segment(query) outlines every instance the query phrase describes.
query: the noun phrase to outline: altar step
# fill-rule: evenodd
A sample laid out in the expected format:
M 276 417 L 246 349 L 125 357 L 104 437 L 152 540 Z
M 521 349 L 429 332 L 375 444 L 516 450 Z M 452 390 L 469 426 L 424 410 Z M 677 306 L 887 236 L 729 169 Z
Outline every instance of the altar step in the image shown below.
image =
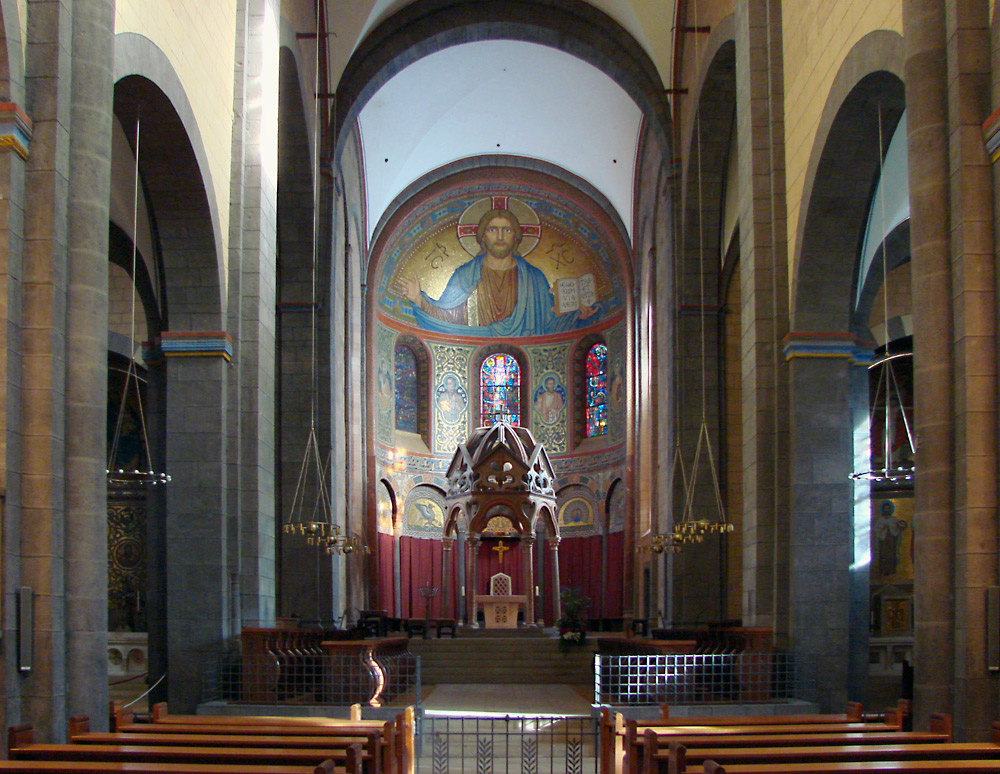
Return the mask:
M 409 651 L 421 657 L 421 680 L 423 685 L 450 684 L 559 684 L 588 685 L 593 683 L 593 659 L 596 643 L 592 642 L 573 647 L 566 653 L 560 652 L 558 640 L 555 636 L 541 637 L 484 637 L 480 636 L 464 637 L 460 635 L 457 639 L 410 639 Z

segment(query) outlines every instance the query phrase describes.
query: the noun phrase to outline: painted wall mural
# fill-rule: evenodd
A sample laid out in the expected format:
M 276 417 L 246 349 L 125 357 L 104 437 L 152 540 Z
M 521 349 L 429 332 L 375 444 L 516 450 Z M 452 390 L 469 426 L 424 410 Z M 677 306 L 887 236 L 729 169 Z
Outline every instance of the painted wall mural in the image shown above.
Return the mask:
M 621 309 L 619 280 L 595 231 L 568 207 L 554 206 L 552 202 L 526 196 L 495 194 L 443 202 L 436 211 L 428 213 L 417 231 L 410 232 L 385 263 L 382 284 L 382 309 L 387 315 L 425 331 L 462 336 L 514 338 L 568 333 L 606 320 Z

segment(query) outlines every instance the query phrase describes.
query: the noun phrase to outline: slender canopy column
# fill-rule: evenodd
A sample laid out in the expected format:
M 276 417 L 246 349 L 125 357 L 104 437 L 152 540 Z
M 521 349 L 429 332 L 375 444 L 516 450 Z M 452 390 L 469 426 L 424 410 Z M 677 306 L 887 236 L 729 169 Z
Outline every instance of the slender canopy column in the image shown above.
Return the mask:
M 559 558 L 558 549 L 561 538 L 557 535 L 546 539 L 551 552 L 552 562 L 552 573 L 553 581 L 552 585 L 553 601 L 553 614 L 556 621 L 561 617 L 561 591 L 559 569 Z
M 478 578 L 478 564 L 477 560 L 480 542 L 480 538 L 478 534 L 470 534 L 468 541 L 468 560 L 467 564 L 469 571 L 470 584 L 466 592 L 466 607 L 468 623 L 474 628 L 478 627 L 475 605 L 475 600 Z
M 526 536 L 521 540 L 522 560 L 522 566 L 524 585 L 523 593 L 527 599 L 524 618 L 526 625 L 533 625 L 535 621 L 534 608 L 534 550 L 535 540 L 534 536 Z

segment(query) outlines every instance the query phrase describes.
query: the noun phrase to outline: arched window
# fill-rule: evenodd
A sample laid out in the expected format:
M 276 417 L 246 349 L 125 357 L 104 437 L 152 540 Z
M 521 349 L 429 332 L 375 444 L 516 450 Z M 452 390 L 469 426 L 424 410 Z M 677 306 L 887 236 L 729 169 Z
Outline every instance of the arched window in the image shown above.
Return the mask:
M 481 416 L 483 426 L 490 426 L 502 420 L 514 425 L 520 425 L 520 386 L 521 380 L 520 367 L 516 359 L 510 354 L 498 353 L 487 357 L 483 362 L 480 373 Z
M 607 396 L 608 392 L 607 377 L 607 347 L 603 344 L 597 343 L 588 350 L 585 367 L 586 377 L 586 438 L 607 434 Z
M 418 382 L 417 359 L 413 350 L 405 344 L 396 344 L 394 352 L 395 366 L 394 370 L 395 382 L 395 426 L 397 430 L 418 433 L 418 417 L 417 402 Z

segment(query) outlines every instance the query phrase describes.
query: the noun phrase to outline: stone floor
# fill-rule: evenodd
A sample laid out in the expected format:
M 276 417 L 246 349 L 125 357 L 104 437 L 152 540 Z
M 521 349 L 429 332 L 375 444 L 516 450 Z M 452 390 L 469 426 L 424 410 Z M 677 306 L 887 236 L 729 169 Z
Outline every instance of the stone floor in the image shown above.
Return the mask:
M 423 697 L 423 708 L 426 714 L 450 714 L 487 713 L 498 715 L 513 714 L 591 716 L 592 687 L 554 684 L 536 685 L 512 684 L 445 684 L 426 687 Z

